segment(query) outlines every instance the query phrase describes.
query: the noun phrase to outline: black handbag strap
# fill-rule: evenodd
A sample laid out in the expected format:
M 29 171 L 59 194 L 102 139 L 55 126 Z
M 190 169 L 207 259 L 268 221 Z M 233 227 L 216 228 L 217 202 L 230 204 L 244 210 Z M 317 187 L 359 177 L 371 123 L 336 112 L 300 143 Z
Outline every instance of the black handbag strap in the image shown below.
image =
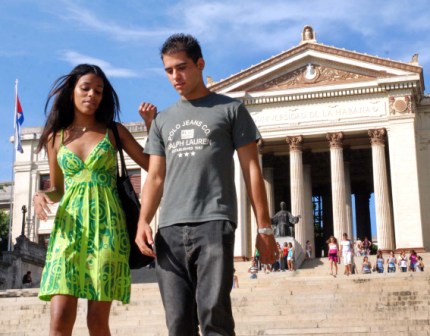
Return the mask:
M 115 122 L 113 122 L 111 128 L 113 132 L 115 139 L 116 144 L 118 152 L 119 152 L 121 163 L 121 177 L 127 177 L 128 175 L 126 168 L 125 160 L 124 158 L 121 140 L 120 139 L 117 127 L 117 123 Z M 117 164 L 117 173 L 119 176 L 119 169 Z

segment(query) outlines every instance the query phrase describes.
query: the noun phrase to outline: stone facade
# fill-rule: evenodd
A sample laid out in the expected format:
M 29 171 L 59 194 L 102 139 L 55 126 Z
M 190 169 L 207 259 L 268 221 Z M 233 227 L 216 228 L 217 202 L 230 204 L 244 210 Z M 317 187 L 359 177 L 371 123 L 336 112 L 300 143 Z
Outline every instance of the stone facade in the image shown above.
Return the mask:
M 430 247 L 430 221 L 424 212 L 430 195 L 430 185 L 425 173 L 429 168 L 430 97 L 424 94 L 423 70 L 414 58 L 409 63 L 390 60 L 319 44 L 311 27 L 305 26 L 299 45 L 217 82 L 212 78 L 210 89 L 242 100 L 256 121 L 263 138 L 261 150 L 263 171 L 270 171 L 266 186 L 270 200 L 276 204 L 287 199 L 294 215 L 302 215 L 303 221 L 295 226 L 301 244 L 307 240 L 322 246 L 330 234 L 340 238 L 345 231 L 351 237 L 371 236 L 369 205 L 370 196 L 374 194 L 376 227 L 375 237 L 380 249 L 411 249 L 424 250 Z M 311 211 L 315 197 L 321 197 L 324 211 L 321 220 L 317 221 Z M 318 224 L 322 232 L 319 242 L 314 241 Z M 352 194 L 356 213 L 354 224 L 352 218 Z M 254 238 L 251 232 L 248 241 L 250 245 Z

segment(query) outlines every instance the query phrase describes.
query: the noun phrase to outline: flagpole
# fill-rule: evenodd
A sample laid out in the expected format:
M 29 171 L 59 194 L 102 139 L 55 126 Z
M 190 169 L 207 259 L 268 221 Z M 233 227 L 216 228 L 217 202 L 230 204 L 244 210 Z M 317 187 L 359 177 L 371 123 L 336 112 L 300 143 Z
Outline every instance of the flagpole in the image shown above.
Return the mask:
M 13 220 L 14 188 L 14 180 L 15 176 L 14 171 L 14 166 L 16 158 L 16 145 L 18 140 L 17 137 L 17 129 L 16 120 L 17 116 L 18 84 L 18 78 L 15 81 L 15 101 L 13 121 L 14 128 L 14 132 L 13 155 L 12 164 L 11 177 L 10 208 L 9 215 L 10 219 L 9 224 L 8 247 L 8 251 L 12 251 L 12 225 Z

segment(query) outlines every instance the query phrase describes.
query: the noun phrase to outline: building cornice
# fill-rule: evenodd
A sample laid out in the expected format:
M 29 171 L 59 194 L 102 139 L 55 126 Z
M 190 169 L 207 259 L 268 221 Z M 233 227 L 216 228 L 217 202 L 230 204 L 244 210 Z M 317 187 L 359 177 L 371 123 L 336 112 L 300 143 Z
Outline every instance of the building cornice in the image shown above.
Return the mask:
M 258 93 L 256 92 L 251 93 L 247 92 L 237 92 L 232 96 L 242 101 L 246 106 L 255 105 L 281 103 L 305 100 L 310 100 L 326 98 L 334 98 L 359 95 L 380 94 L 395 90 L 408 90 L 415 89 L 417 85 L 416 81 L 405 81 L 407 82 L 389 83 L 383 83 L 376 86 L 350 87 L 333 90 L 333 87 L 323 90 L 319 90 L 310 92 L 309 90 L 304 91 L 292 92 L 287 90 L 283 91 L 275 91 Z

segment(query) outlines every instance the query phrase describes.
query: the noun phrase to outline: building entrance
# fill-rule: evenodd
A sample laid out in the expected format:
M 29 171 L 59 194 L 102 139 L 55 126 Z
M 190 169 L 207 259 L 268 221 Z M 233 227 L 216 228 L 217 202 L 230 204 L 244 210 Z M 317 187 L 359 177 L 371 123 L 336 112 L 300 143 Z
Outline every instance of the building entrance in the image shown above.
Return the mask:
M 297 225 L 307 226 L 305 230 L 306 240 L 310 240 L 314 248 L 315 257 L 327 256 L 327 246 L 326 242 L 331 235 L 335 235 L 333 216 L 333 190 L 331 174 L 331 158 L 329 149 L 313 151 L 312 148 L 306 148 L 306 139 L 305 139 L 302 153 L 304 184 L 309 185 L 311 192 L 306 195 L 306 190 L 301 190 L 305 194 L 304 204 L 310 211 L 310 216 L 305 216 L 305 222 L 300 221 Z M 343 147 L 343 162 L 344 166 L 346 222 L 343 226 L 351 239 L 362 238 L 377 239 L 377 233 L 372 231 L 372 214 L 374 214 L 374 204 L 370 202 L 373 191 L 372 151 L 369 143 L 367 147 L 362 145 L 355 148 L 349 145 Z M 281 202 L 287 203 L 287 208 L 291 209 L 292 200 L 291 191 L 291 168 L 290 156 L 288 152 L 276 151 L 271 153 L 263 154 L 263 169 L 273 169 L 273 181 L 270 193 L 276 208 Z M 297 212 L 292 215 L 299 215 Z

